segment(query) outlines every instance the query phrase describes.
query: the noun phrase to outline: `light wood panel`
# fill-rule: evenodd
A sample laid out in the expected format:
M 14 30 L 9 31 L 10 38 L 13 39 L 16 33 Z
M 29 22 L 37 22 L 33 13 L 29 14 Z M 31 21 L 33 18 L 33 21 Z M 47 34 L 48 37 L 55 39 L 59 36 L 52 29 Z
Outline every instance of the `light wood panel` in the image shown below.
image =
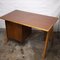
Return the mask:
M 57 20 L 57 18 L 56 17 L 52 17 L 39 14 L 31 13 L 17 10 L 16 10 L 14 11 L 13 11 L 1 17 L 1 18 L 6 20 L 9 21 L 19 24 L 25 25 L 31 27 L 36 28 L 40 30 L 49 31 L 49 30 L 54 24 Z

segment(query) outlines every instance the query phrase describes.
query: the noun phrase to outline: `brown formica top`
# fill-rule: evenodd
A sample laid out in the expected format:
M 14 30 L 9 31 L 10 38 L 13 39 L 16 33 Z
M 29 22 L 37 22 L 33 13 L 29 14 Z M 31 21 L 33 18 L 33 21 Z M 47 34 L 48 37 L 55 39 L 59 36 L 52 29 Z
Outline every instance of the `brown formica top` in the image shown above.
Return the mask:
M 30 27 L 34 28 L 45 31 L 49 31 L 50 29 L 54 24 L 55 22 L 56 24 L 57 18 L 57 17 L 46 16 L 44 15 L 32 13 L 18 10 L 15 10 L 1 17 L 0 18 L 5 20 L 19 24 L 20 24 Z

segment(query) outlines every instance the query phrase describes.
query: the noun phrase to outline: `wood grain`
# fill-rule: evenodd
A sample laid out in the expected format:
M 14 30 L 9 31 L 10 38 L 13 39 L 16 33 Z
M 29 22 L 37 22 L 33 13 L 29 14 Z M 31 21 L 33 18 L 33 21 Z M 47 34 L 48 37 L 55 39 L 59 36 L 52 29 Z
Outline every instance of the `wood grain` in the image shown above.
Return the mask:
M 31 29 L 32 28 L 28 27 L 14 23 L 7 21 L 5 21 L 6 25 L 7 38 L 9 39 L 13 39 L 20 42 L 24 42 L 24 41 L 31 33 Z
M 49 30 L 54 24 L 57 20 L 57 17 L 46 16 L 44 15 L 32 13 L 18 10 L 14 10 L 16 11 L 13 11 L 1 17 L 0 18 L 4 19 L 5 20 L 10 21 L 15 23 L 20 24 L 31 27 L 36 28 L 40 30 L 49 31 Z

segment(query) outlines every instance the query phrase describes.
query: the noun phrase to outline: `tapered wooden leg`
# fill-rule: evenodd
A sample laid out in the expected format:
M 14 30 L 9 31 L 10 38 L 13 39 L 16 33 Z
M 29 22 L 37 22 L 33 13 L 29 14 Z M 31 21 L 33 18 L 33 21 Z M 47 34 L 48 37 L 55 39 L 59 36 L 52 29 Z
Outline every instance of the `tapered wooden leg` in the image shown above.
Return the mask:
M 42 60 L 46 59 L 45 58 L 48 45 L 49 38 L 52 36 L 50 36 L 52 33 L 52 27 L 47 33 L 45 41 L 45 45 L 44 50 L 42 56 Z
M 46 52 L 48 44 L 49 33 L 47 33 L 45 44 L 44 50 L 42 56 L 42 60 L 44 60 L 46 55 Z
M 51 43 L 51 48 L 53 45 L 54 39 L 54 35 L 53 28 L 52 26 L 50 33 L 50 37 Z

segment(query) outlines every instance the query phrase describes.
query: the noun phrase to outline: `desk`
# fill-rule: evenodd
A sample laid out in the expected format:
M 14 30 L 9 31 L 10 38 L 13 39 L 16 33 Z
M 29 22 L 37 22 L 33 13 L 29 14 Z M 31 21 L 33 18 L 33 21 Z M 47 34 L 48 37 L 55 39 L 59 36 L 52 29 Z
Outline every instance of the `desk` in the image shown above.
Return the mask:
M 44 60 L 46 54 L 46 50 L 47 50 L 48 42 L 50 37 L 51 37 L 51 34 L 53 30 L 52 28 L 55 22 L 56 23 L 57 19 L 56 17 L 50 17 L 50 16 L 40 15 L 40 14 L 30 13 L 31 12 L 19 11 L 19 10 L 16 10 L 9 13 L 1 17 L 0 18 L 5 20 L 5 23 L 6 23 L 6 30 L 7 30 L 7 34 L 9 38 L 9 36 L 12 35 L 11 33 L 15 34 L 16 31 L 15 31 L 16 29 L 18 29 L 17 33 L 19 33 L 19 30 L 21 34 L 19 35 L 19 34 L 17 34 L 17 38 L 18 36 L 22 36 L 23 33 L 23 37 L 25 35 L 28 36 L 30 33 L 28 33 L 28 35 L 24 32 L 25 30 L 31 32 L 31 26 L 32 28 L 35 28 L 39 30 L 46 31 L 47 32 L 46 39 L 45 39 L 45 46 L 44 46 L 44 50 L 42 55 L 42 60 Z M 11 36 L 13 38 L 13 37 L 16 37 L 16 36 L 13 35 L 13 36 Z M 20 29 L 17 28 L 20 25 Z M 10 31 L 15 30 L 14 31 L 10 33 Z M 21 31 L 23 32 L 21 33 Z M 26 38 L 25 36 L 24 38 Z M 23 26 L 21 27 L 21 26 Z M 22 27 L 24 27 L 22 28 Z M 25 34 L 24 33 L 25 33 Z M 20 38 L 21 38 L 21 37 Z

